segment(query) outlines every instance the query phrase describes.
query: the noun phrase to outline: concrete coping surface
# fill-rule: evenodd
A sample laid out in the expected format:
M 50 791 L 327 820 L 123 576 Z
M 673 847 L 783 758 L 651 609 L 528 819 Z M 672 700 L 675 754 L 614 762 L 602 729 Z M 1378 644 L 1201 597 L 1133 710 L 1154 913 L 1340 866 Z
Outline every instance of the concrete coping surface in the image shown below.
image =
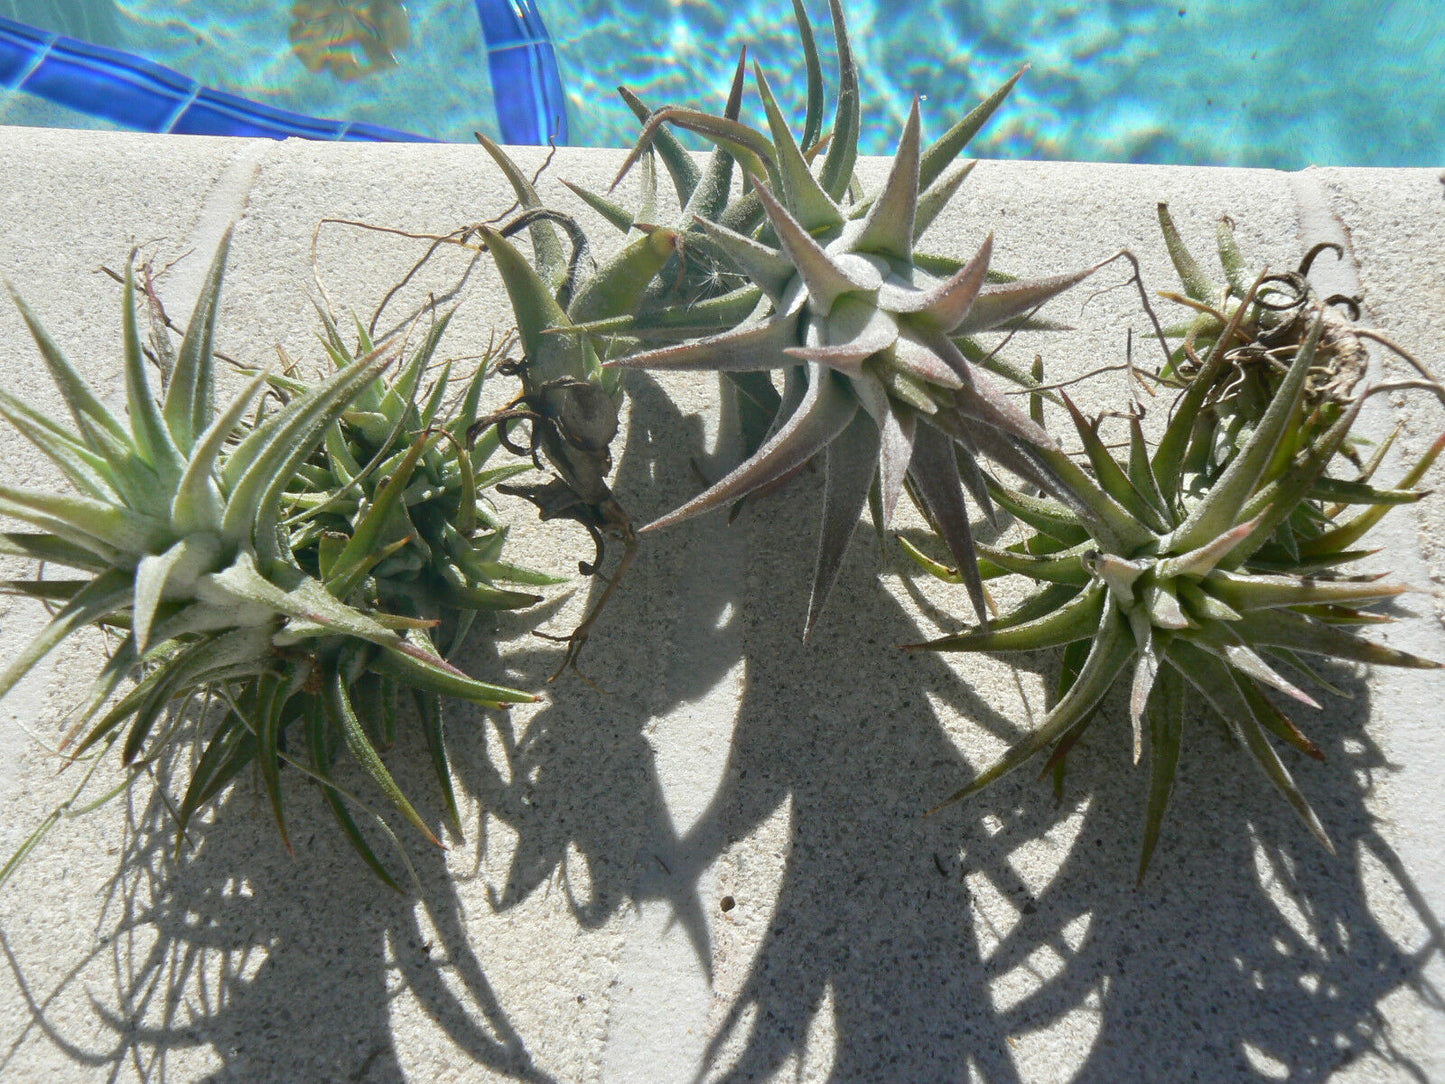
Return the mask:
M 505 715 L 450 709 L 449 730 L 466 832 L 439 851 L 397 821 L 418 887 L 401 898 L 370 877 L 298 772 L 286 776 L 295 857 L 277 839 L 259 783 L 238 779 L 176 857 L 168 806 L 191 762 L 166 763 L 100 810 L 62 819 L 0 893 L 0 1077 L 6 1080 L 469 1081 L 1417 1081 L 1445 1079 L 1440 921 L 1445 905 L 1445 743 L 1438 728 L 1445 680 L 1431 672 L 1334 670 L 1324 711 L 1292 713 L 1328 759 L 1287 761 L 1339 848 L 1327 855 L 1219 727 L 1192 715 L 1171 812 L 1149 877 L 1134 887 L 1147 769 L 1130 760 L 1126 692 L 1116 688 L 1071 762 L 1060 800 L 1027 769 L 967 802 L 923 816 L 1039 717 L 1059 663 L 1052 652 L 1013 660 L 904 654 L 897 645 L 961 628 L 970 613 L 963 590 L 922 577 L 896 547 L 859 530 L 814 641 L 800 643 L 821 501 L 821 473 L 807 471 L 779 494 L 651 536 L 585 649 L 580 671 L 546 685 L 562 649 L 530 635 L 534 618 L 510 614 L 465 660 L 478 676 L 546 690 L 543 702 Z M 442 352 L 466 364 L 512 322 L 495 270 L 472 250 L 445 244 L 407 280 L 434 237 L 507 214 L 512 194 L 484 152 L 472 146 L 350 146 L 0 128 L 0 269 L 108 402 L 124 406 L 115 279 L 133 245 L 153 264 L 167 313 L 183 322 L 222 231 L 236 226 L 216 340 L 232 359 L 324 369 L 312 299 L 366 319 L 401 280 L 379 326 L 403 324 L 430 293 L 460 304 Z M 1436 366 L 1445 304 L 1445 188 L 1434 170 L 1250 170 L 985 161 L 926 237 L 925 250 L 970 254 L 992 230 L 995 266 L 1023 276 L 1064 272 L 1128 247 L 1150 292 L 1178 288 L 1155 219 L 1165 200 L 1197 257 L 1212 269 L 1215 222 L 1227 213 L 1252 264 L 1290 269 L 1317 240 L 1344 248 L 1315 262 L 1319 288 L 1360 297 L 1362 320 Z M 676 506 L 735 459 L 716 378 L 631 381 L 613 487 L 640 523 Z M 0 704 L 0 853 L 7 857 L 80 781 L 55 751 L 106 645 L 89 634 L 66 644 Z M 1159 357 L 1126 265 L 1117 263 L 1045 310 L 1072 331 L 1017 335 L 1003 351 L 1068 380 L 1091 411 L 1127 407 L 1126 345 L 1149 367 Z M 1439 585 L 1445 559 L 1445 504 L 1437 495 L 1386 517 L 1369 565 L 1419 588 L 1373 638 L 1445 661 Z M 539 525 L 529 505 L 500 498 L 516 559 L 575 578 L 541 607 L 543 631 L 568 632 L 596 587 L 574 577 L 592 544 L 575 526 Z M 1392 480 L 1445 429 L 1445 410 L 1427 394 L 1376 396 L 1360 425 L 1375 440 L 1401 429 L 1381 476 Z M 541 191 L 599 238 L 617 238 L 559 179 L 606 190 L 622 152 L 565 150 L 541 173 Z M 0 305 L 4 389 L 58 415 L 62 409 L 17 311 Z M 442 810 L 416 728 L 405 726 L 387 762 L 440 831 Z M 8 426 L 0 435 L 6 484 L 55 485 L 43 457 Z M 12 658 L 48 619 L 37 604 L 0 597 L 0 655 Z M 1408 377 L 1402 362 L 1378 350 L 1374 375 Z M 107 763 L 87 791 L 97 796 L 122 777 Z M 877 184 L 887 162 L 867 159 L 859 173 Z M 526 170 L 539 169 L 545 152 L 517 149 Z

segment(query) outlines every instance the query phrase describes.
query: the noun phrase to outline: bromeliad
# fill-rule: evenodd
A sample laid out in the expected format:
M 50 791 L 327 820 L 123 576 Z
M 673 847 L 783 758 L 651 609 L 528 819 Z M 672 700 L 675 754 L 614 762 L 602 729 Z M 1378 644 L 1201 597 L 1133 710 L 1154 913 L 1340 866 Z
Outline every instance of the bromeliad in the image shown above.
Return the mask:
M 1119 679 L 1128 678 L 1134 760 L 1149 749 L 1150 773 L 1139 874 L 1142 880 L 1157 842 L 1183 744 L 1186 690 L 1192 689 L 1250 754 L 1320 842 L 1332 850 L 1328 836 L 1273 744 L 1277 739 L 1317 759 L 1323 754 L 1266 695 L 1269 688 L 1317 709 L 1319 703 L 1280 668 L 1281 662 L 1310 677 L 1302 655 L 1385 665 L 1436 669 L 1441 664 L 1359 638 L 1351 626 L 1387 619 L 1359 608 L 1399 595 L 1405 588 L 1340 571 L 1364 554 L 1353 547 L 1391 506 L 1420 499 L 1414 487 L 1445 445 L 1439 440 L 1393 489 L 1378 489 L 1361 480 L 1334 480 L 1325 473 L 1344 443 L 1367 394 L 1308 403 L 1305 388 L 1317 364 L 1326 321 L 1318 314 L 1248 436 L 1222 464 L 1215 459 L 1214 427 L 1199 422 L 1257 286 L 1248 289 L 1196 376 L 1180 395 L 1160 443 L 1150 452 L 1138 417 L 1131 417 L 1127 461 L 1115 461 L 1092 422 L 1067 403 L 1092 470 L 1089 474 L 1059 450 L 1040 453 L 1077 499 L 1066 503 L 994 487 L 994 498 L 1034 533 L 1008 548 L 979 547 L 985 577 L 1020 574 L 1040 582 L 1041 589 L 990 625 L 916 645 L 912 649 L 1002 652 L 1064 647 L 1063 669 L 1056 702 L 1040 726 L 943 803 L 958 802 L 1052 746 L 1049 764 L 1057 767 L 1093 719 L 1102 696 Z M 907 546 L 930 571 L 955 580 L 956 574 Z M 1364 510 L 1341 522 L 1345 509 L 1358 505 Z M 1306 535 L 1296 527 L 1303 518 L 1315 525 Z
M 1027 449 L 1057 447 L 1047 433 L 997 391 L 970 358 L 982 354 L 968 337 L 1020 319 L 1097 268 L 1031 281 L 988 283 L 992 237 L 966 262 L 919 255 L 914 244 L 955 192 L 968 169 L 944 177 L 942 168 L 973 132 L 951 132 L 925 152 L 916 100 L 905 125 L 889 177 L 878 194 L 852 205 L 842 203 L 851 171 L 824 166 L 815 178 L 759 68 L 755 76 L 769 122 L 770 138 L 731 121 L 698 128 L 728 146 L 748 170 L 768 230 L 756 237 L 701 218 L 696 223 L 714 247 L 752 281 L 764 302 L 758 314 L 729 331 L 616 359 L 609 366 L 657 370 L 784 371 L 783 401 L 770 433 L 753 455 L 702 494 L 643 529 L 656 529 L 724 505 L 791 476 L 821 452 L 827 460 L 823 525 L 804 636 L 814 627 L 876 477 L 879 484 L 876 515 L 886 529 L 906 479 L 914 486 L 966 577 L 980 615 L 984 608 L 963 494 L 965 484 L 986 508 L 979 453 L 1052 490 L 1056 480 Z

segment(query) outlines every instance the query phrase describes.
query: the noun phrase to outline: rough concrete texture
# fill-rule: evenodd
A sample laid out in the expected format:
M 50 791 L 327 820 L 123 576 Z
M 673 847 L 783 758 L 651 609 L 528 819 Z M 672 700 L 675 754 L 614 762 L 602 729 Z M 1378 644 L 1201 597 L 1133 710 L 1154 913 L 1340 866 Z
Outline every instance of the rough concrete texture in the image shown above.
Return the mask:
M 1445 1079 L 1439 912 L 1445 905 L 1437 675 L 1336 671 L 1330 676 L 1348 695 L 1298 719 L 1329 755 L 1326 764 L 1288 760 L 1340 850 L 1326 855 L 1218 727 L 1192 725 L 1162 846 L 1144 886 L 1134 888 L 1144 776 L 1128 762 L 1127 715 L 1118 691 L 1074 757 L 1061 804 L 1028 770 L 932 818 L 921 815 L 1036 719 L 1057 661 L 1045 655 L 1004 662 L 902 654 L 895 645 L 959 627 L 969 614 L 962 590 L 929 582 L 860 530 L 814 643 L 799 643 L 815 541 L 821 480 L 807 474 L 726 525 L 718 515 L 652 535 L 581 658 L 536 707 L 501 716 L 452 709 L 450 727 L 467 831 L 442 853 L 399 825 L 419 888 L 404 899 L 374 883 L 300 778 L 286 780 L 297 854 L 288 857 L 249 778 L 231 788 L 176 862 L 167 810 L 147 779 L 96 812 L 62 818 L 0 894 L 0 1077 L 6 1080 L 469 1081 L 1393 1081 Z M 511 197 L 479 148 L 317 145 L 0 129 L 0 266 L 91 380 L 120 403 L 117 270 L 134 244 L 156 264 L 168 313 L 183 320 L 222 229 L 237 223 L 217 343 L 237 360 L 322 365 L 310 301 L 318 280 L 336 311 L 368 314 L 425 251 L 427 241 L 320 221 L 332 217 L 434 235 L 503 214 Z M 966 253 L 993 230 L 996 266 L 1021 274 L 1051 274 L 1131 248 L 1151 290 L 1175 287 L 1154 216 L 1164 198 L 1199 257 L 1212 262 L 1213 223 L 1228 212 L 1255 264 L 1290 267 L 1315 240 L 1342 241 L 1346 260 L 1316 265 L 1363 296 L 1363 320 L 1431 361 L 1445 306 L 1445 200 L 1433 171 L 1259 171 L 983 162 L 927 241 L 932 250 Z M 715 380 L 633 381 L 614 487 L 640 523 L 677 504 L 729 461 Z M 0 705 L 0 852 L 8 856 L 80 780 L 53 752 L 104 646 L 90 635 L 66 646 Z M 1048 310 L 1077 331 L 1016 337 L 1006 352 L 1060 377 L 1123 361 L 1130 327 L 1139 361 L 1154 364 L 1138 295 L 1115 264 Z M 1390 514 L 1377 563 L 1423 589 L 1381 638 L 1445 660 L 1438 591 L 1445 507 L 1438 497 Z M 447 246 L 411 282 L 381 323 L 401 321 L 427 292 L 457 291 L 462 306 L 443 351 L 474 358 L 510 319 L 494 271 Z M 561 655 L 510 615 L 494 651 L 481 637 L 467 665 L 480 676 L 542 689 Z M 1420 394 L 1379 400 L 1364 424 L 1377 436 L 1404 424 L 1387 478 L 1440 432 L 1445 411 Z M 528 506 L 506 502 L 518 555 L 563 574 L 592 552 L 580 530 L 538 526 Z M 5 388 L 52 410 L 57 401 L 15 310 L 0 306 Z M 621 154 L 561 151 L 541 180 L 548 198 L 608 236 L 557 177 L 605 188 Z M 405 730 L 387 763 L 440 826 L 440 808 L 419 741 Z M 46 620 L 38 607 L 7 599 L 0 614 L 0 651 L 11 656 Z M 26 442 L 0 432 L 6 481 L 46 485 L 53 476 Z M 1124 374 L 1112 370 L 1077 387 L 1093 410 L 1126 405 Z M 543 605 L 542 629 L 565 633 L 583 612 L 588 586 Z M 156 768 L 172 794 L 187 765 Z M 120 778 L 105 764 L 88 794 Z

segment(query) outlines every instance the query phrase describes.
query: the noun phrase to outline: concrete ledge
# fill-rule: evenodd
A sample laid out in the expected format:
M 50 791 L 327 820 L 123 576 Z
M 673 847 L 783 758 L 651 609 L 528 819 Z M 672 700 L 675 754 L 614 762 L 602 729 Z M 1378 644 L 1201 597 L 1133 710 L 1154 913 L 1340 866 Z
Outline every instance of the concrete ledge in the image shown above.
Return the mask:
M 238 783 L 177 865 L 165 807 L 142 785 L 94 814 L 63 820 L 0 895 L 0 1076 L 7 1080 L 470 1081 L 1165 1081 L 1445 1079 L 1440 912 L 1445 909 L 1439 676 L 1340 673 L 1351 697 L 1300 723 L 1330 755 L 1295 772 L 1341 850 L 1323 854 L 1253 768 L 1210 727 L 1192 728 L 1160 851 L 1144 887 L 1132 888 L 1145 784 L 1129 763 L 1122 697 L 1075 756 L 1062 803 L 1028 771 L 930 819 L 920 814 L 1008 741 L 1040 705 L 1052 663 L 907 657 L 894 645 L 957 626 L 968 609 L 961 591 L 923 582 L 860 530 L 815 643 L 799 644 L 816 528 L 819 481 L 806 477 L 727 527 L 710 519 L 652 537 L 582 657 L 591 683 L 566 675 L 537 707 L 500 718 L 450 711 L 467 835 L 442 853 L 406 837 L 422 891 L 402 900 L 372 881 L 304 786 L 291 786 L 297 858 L 285 855 L 254 785 Z M 254 363 L 285 353 L 320 367 L 311 302 L 313 233 L 325 217 L 438 235 L 504 213 L 511 195 L 483 152 L 467 146 L 337 146 L 0 128 L 0 268 L 95 384 L 119 397 L 118 288 L 99 268 L 119 269 L 135 243 L 166 266 L 161 295 L 173 316 L 187 314 L 216 239 L 238 222 L 218 332 L 221 350 Z M 1175 287 L 1154 215 L 1165 199 L 1198 256 L 1212 255 L 1213 222 L 1228 212 L 1255 264 L 1291 267 L 1315 240 L 1341 241 L 1347 259 L 1318 272 L 1363 298 L 1366 322 L 1432 361 L 1445 309 L 1445 200 L 1435 171 L 1316 169 L 1300 173 L 985 161 L 928 238 L 931 250 L 968 252 L 992 229 L 997 265 L 1019 274 L 1064 271 L 1126 246 L 1139 255 L 1150 290 Z M 71 644 L 0 705 L 0 855 L 7 856 L 78 781 L 51 752 L 98 659 L 98 639 Z M 729 455 L 715 443 L 717 383 L 636 381 L 614 488 L 641 520 L 676 504 Z M 1015 339 L 1008 349 L 1060 377 L 1123 361 L 1126 329 L 1149 351 L 1138 297 L 1117 272 L 1053 305 L 1077 332 Z M 1445 511 L 1439 498 L 1391 512 L 1376 562 L 1424 590 L 1382 639 L 1445 660 L 1437 585 L 1445 568 Z M 427 242 L 331 224 L 317 234 L 314 269 L 337 310 L 367 313 L 422 254 Z M 492 268 L 446 248 L 412 281 L 394 312 L 461 285 L 447 355 L 476 356 L 510 316 Z M 559 654 L 509 619 L 497 653 L 478 647 L 472 672 L 541 688 Z M 1376 437 L 1403 425 L 1387 478 L 1440 432 L 1445 413 L 1424 398 L 1379 406 L 1365 424 Z M 0 305 L 6 388 L 44 407 L 56 400 L 16 312 Z M 527 507 L 510 505 L 520 557 L 564 573 L 591 551 L 580 531 L 539 529 Z M 542 180 L 548 197 L 608 235 L 556 177 L 606 188 L 621 152 L 560 151 Z M 46 619 L 38 607 L 0 598 L 0 652 L 13 655 Z M 0 436 L 6 480 L 45 485 L 46 465 L 8 428 Z M 404 738 L 388 763 L 425 802 L 433 795 L 420 747 Z M 544 628 L 566 632 L 583 612 L 585 589 L 550 606 Z M 1123 401 L 1116 372 L 1083 385 L 1094 408 Z

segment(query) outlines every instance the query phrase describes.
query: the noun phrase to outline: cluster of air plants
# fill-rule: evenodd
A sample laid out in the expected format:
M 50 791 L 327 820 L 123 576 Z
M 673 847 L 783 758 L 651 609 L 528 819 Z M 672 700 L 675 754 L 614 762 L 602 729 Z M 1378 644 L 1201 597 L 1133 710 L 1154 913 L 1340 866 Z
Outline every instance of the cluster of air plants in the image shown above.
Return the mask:
M 528 605 L 537 597 L 501 589 L 493 581 L 542 582 L 499 559 L 504 536 L 482 493 L 498 474 L 478 471 L 489 448 L 468 446 L 482 374 L 471 380 L 461 411 L 448 423 L 439 416 L 446 375 L 419 404 L 421 381 L 446 322 L 442 318 L 394 380 L 384 376 L 393 350 L 365 342 L 355 356 L 345 351 L 334 328 L 326 329 L 336 371 L 314 386 L 258 372 L 235 398 L 217 411 L 213 336 L 229 234 L 217 253 L 178 351 L 163 333 L 151 339 L 156 362 L 167 378 L 163 396 L 155 397 L 138 329 L 133 273 L 124 276 L 122 336 L 128 419 L 118 418 L 106 407 L 24 303 L 15 299 L 72 418 L 69 426 L 0 391 L 0 412 L 56 466 L 73 493 L 0 485 L 0 511 L 29 528 L 0 535 L 0 551 L 70 571 L 62 576 L 7 581 L 6 588 L 57 606 L 47 627 L 0 677 L 1 696 L 72 633 L 88 626 L 105 630 L 111 643 L 108 659 L 74 718 L 66 750 L 73 758 L 117 744 L 132 778 L 182 740 L 196 743 L 194 765 L 175 811 L 179 838 L 197 812 L 243 770 L 255 769 L 289 848 L 280 770 L 290 762 L 316 781 L 349 839 L 381 877 L 394 883 L 363 837 L 330 770 L 344 746 L 400 812 L 434 843 L 433 832 L 399 788 L 377 750 L 395 728 L 389 698 L 398 686 L 415 691 L 451 821 L 456 821 L 437 698 L 445 694 L 491 708 L 537 699 L 533 694 L 471 678 L 446 659 L 477 612 Z M 281 405 L 252 411 L 270 384 L 281 389 Z M 370 725 L 357 714 L 358 700 L 377 712 Z
M 1007 95 L 1012 80 L 925 150 L 915 102 L 884 187 L 865 197 L 855 175 L 860 87 L 840 4 L 830 3 L 840 62 L 834 129 L 824 134 L 822 79 L 807 13 L 794 1 L 809 84 L 803 136 L 794 136 L 760 67 L 754 70 L 766 131 L 740 122 L 746 64 L 741 58 L 721 116 L 677 105 L 653 110 L 624 88 L 643 133 L 617 178 L 642 165 L 642 206 L 632 211 L 603 194 L 568 186 L 626 238 L 623 257 L 588 281 L 589 304 L 580 306 L 547 219 L 568 224 L 576 265 L 586 239 L 570 217 L 548 209 L 499 147 L 487 148 L 508 172 L 533 234 L 535 269 L 501 236 L 487 233 L 524 333 L 523 396 L 559 479 L 554 496 L 576 491 L 535 392 L 547 379 L 617 403 L 619 370 L 719 371 L 738 381 L 745 460 L 702 493 L 640 531 L 661 527 L 780 486 L 816 459 L 824 466 L 823 523 L 804 637 L 813 629 L 866 503 L 882 532 L 906 488 L 942 539 L 952 567 L 913 554 L 936 572 L 966 584 L 980 627 L 924 646 L 945 651 L 1064 647 L 1063 679 L 1045 724 L 953 797 L 964 797 L 1050 745 L 1057 771 L 1117 676 L 1130 673 L 1135 760 L 1150 747 L 1151 773 L 1140 875 L 1154 850 L 1178 761 L 1186 686 L 1194 687 L 1326 845 L 1328 840 L 1266 734 L 1316 756 L 1319 752 L 1264 692 L 1265 688 L 1317 705 L 1279 666 L 1307 673 L 1302 654 L 1410 666 L 1436 665 L 1355 637 L 1350 627 L 1379 619 L 1358 607 L 1390 598 L 1402 589 L 1348 573 L 1358 540 L 1390 505 L 1420 498 L 1413 490 L 1439 446 L 1391 490 L 1369 484 L 1380 454 L 1348 479 L 1329 472 L 1337 457 L 1359 463 L 1350 439 L 1367 355 L 1338 298 L 1317 299 L 1306 278 L 1320 245 L 1292 273 L 1249 275 L 1226 218 L 1218 234 L 1226 285 L 1213 284 L 1190 255 L 1162 204 L 1160 226 L 1186 292 L 1166 295 L 1195 310 L 1156 381 L 1180 391 L 1167 429 L 1152 448 L 1135 417 L 1122 463 L 1064 396 L 1088 464 L 1081 468 L 1042 426 L 1042 398 L 1027 415 L 989 384 L 980 362 L 1023 384 L 1028 381 L 970 338 L 991 328 L 1027 326 L 1039 305 L 1088 276 L 1097 266 L 1024 283 L 991 273 L 992 237 L 968 260 L 919 252 L 916 243 L 970 173 L 947 168 Z M 974 545 L 964 491 L 993 519 L 999 505 L 1034 533 L 1006 549 Z M 989 621 L 985 577 L 1029 575 L 1044 586 L 1012 612 Z M 682 215 L 667 227 L 657 225 L 657 157 L 671 176 Z M 701 171 L 668 128 L 699 133 L 716 147 Z M 986 473 L 985 458 L 1017 479 L 1008 486 Z
M 1126 455 L 1117 459 L 1092 421 L 1060 394 L 1082 447 L 1082 465 L 1045 429 L 1041 392 L 1024 412 L 990 382 L 990 374 L 1031 383 L 974 338 L 990 330 L 1042 327 L 1034 312 L 1102 265 L 1024 281 L 994 271 L 992 234 L 966 259 L 920 251 L 920 239 L 967 179 L 972 164 L 949 168 L 1011 90 L 1012 79 L 934 142 L 925 144 L 915 101 L 884 184 L 868 195 L 856 179 L 860 83 L 839 1 L 829 0 L 840 65 L 832 130 L 825 133 L 822 72 L 805 8 L 793 0 L 809 87 L 802 135 L 795 137 L 760 66 L 753 74 L 766 130 L 741 122 L 747 65 L 741 59 L 721 116 L 673 105 L 655 111 L 624 89 L 644 127 L 620 174 L 642 171 L 640 208 L 570 186 L 623 240 L 600 268 L 578 220 L 547 204 L 500 146 L 481 140 L 515 191 L 519 212 L 501 227 L 472 226 L 453 239 L 485 246 L 510 297 L 522 357 L 498 367 L 522 387 L 501 409 L 482 410 L 485 363 L 452 390 L 451 367 L 432 364 L 451 314 L 435 317 L 409 355 L 358 330 L 354 347 L 325 315 L 322 339 L 335 371 L 315 386 L 293 374 L 253 373 L 243 393 L 216 413 L 211 342 L 226 249 L 223 243 L 177 355 L 153 341 L 167 384 L 159 401 L 150 388 L 128 273 L 122 330 L 129 424 L 111 415 L 24 306 L 20 307 L 74 420 L 69 428 L 0 392 L 0 412 L 39 447 L 75 488 L 70 496 L 0 485 L 0 510 L 31 528 L 0 536 L 0 551 L 73 570 L 73 578 L 10 581 L 10 589 L 58 606 L 48 627 L 0 679 L 0 696 L 74 630 L 101 627 L 113 648 L 74 724 L 73 756 L 115 745 L 134 774 L 182 740 L 195 742 L 194 766 L 177 806 L 178 831 L 240 773 L 253 770 L 287 839 L 281 768 L 289 762 L 315 782 L 347 837 L 378 876 L 395 883 L 359 828 L 331 767 L 344 747 L 401 814 L 434 843 L 436 837 L 382 762 L 404 691 L 413 698 L 450 826 L 460 831 L 443 730 L 442 695 L 494 708 L 536 697 L 469 677 L 454 663 L 467 632 L 493 613 L 540 601 L 524 589 L 556 582 L 503 560 L 507 532 L 485 495 L 494 484 L 590 531 L 597 554 L 580 569 L 601 575 L 607 537 L 626 545 L 604 592 L 567 642 L 567 666 L 635 553 L 637 535 L 781 487 L 815 460 L 824 468 L 822 525 L 804 637 L 814 629 L 866 504 L 881 535 L 908 491 L 940 538 L 947 564 L 907 547 L 928 570 L 966 585 L 979 625 L 915 648 L 955 651 L 1064 650 L 1057 699 L 1040 726 L 949 800 L 961 799 L 1046 749 L 1057 772 L 1118 678 L 1128 678 L 1134 758 L 1150 760 L 1140 877 L 1154 853 L 1178 765 L 1192 688 L 1327 847 L 1329 840 L 1273 744 L 1320 752 L 1270 697 L 1278 693 L 1315 707 L 1305 655 L 1421 668 L 1438 665 L 1354 635 L 1399 588 L 1350 571 L 1362 537 L 1391 505 L 1410 501 L 1440 442 L 1391 489 L 1372 484 L 1384 450 L 1362 464 L 1349 435 L 1365 397 L 1363 334 L 1308 286 L 1311 253 L 1295 273 L 1249 276 L 1226 219 L 1218 238 L 1226 284 L 1214 284 L 1190 255 L 1162 204 L 1159 218 L 1192 315 L 1156 381 L 1179 394 L 1156 441 L 1130 415 Z M 674 512 L 638 529 L 608 482 L 627 369 L 723 372 L 737 388 L 744 460 Z M 1002 508 L 1026 536 L 1004 547 L 975 544 L 964 493 L 992 520 Z M 992 614 L 985 581 L 1012 574 L 1042 585 L 1007 614 Z M 656 159 L 670 175 L 681 215 L 659 224 Z M 715 149 L 699 168 L 668 126 L 702 135 Z M 554 475 L 541 485 L 501 484 L 533 465 Z M 488 469 L 498 448 L 521 459 Z

